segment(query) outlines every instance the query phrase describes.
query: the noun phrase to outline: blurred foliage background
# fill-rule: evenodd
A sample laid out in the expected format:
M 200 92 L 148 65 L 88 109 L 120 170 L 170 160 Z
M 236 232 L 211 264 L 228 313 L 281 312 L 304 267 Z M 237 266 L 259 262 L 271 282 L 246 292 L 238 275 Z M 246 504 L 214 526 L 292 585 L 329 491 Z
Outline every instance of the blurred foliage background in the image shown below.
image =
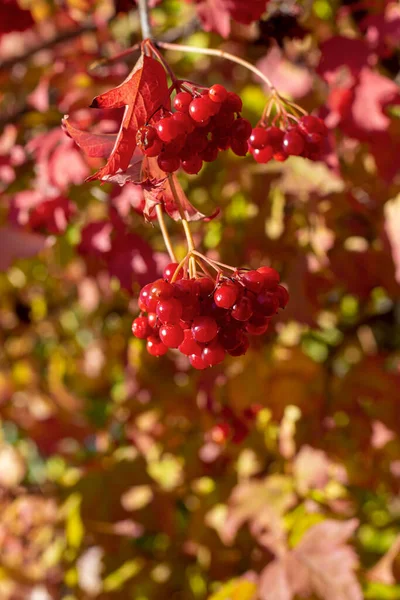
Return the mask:
M 259 20 L 247 25 L 230 19 L 228 32 L 196 9 L 225 10 L 224 0 L 157 2 L 150 12 L 155 35 L 201 47 L 219 47 L 247 59 L 271 77 L 279 91 L 325 119 L 330 130 L 329 151 L 317 164 L 297 157 L 264 166 L 226 152 L 194 177 L 179 175 L 192 204 L 208 215 L 220 206 L 219 218 L 193 226 L 195 241 L 206 254 L 230 264 L 256 267 L 267 263 L 277 268 L 290 291 L 291 301 L 270 333 L 255 341 L 246 355 L 196 373 L 178 352 L 156 360 L 130 332 L 140 286 L 157 277 L 168 261 L 157 225 L 143 222 L 141 190 L 132 184 L 121 187 L 83 181 L 101 162 L 86 157 L 60 129 L 61 116 L 68 113 L 78 125 L 114 132 L 119 114 L 87 109 L 93 97 L 124 80 L 136 57 L 96 66 L 98 60 L 127 48 L 140 39 L 139 15 L 130 2 L 103 0 L 3 0 L 0 11 L 0 251 L 0 598 L 15 600 L 82 599 L 190 600 L 399 599 L 400 445 L 400 177 L 399 65 L 400 13 L 398 2 L 307 1 L 271 0 Z M 219 82 L 243 97 L 244 114 L 255 126 L 265 105 L 267 90 L 245 69 L 217 58 L 179 52 L 164 53 L 176 73 L 206 86 Z M 185 255 L 184 237 L 178 223 L 167 223 L 179 257 Z

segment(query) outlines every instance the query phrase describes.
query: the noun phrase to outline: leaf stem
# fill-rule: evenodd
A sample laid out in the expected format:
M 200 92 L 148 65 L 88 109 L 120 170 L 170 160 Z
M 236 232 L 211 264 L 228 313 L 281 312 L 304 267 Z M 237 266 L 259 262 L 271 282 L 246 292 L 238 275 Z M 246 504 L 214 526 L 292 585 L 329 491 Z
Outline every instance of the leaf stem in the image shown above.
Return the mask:
M 219 49 L 203 48 L 166 42 L 158 41 L 154 43 L 159 47 L 168 50 L 173 50 L 207 55 L 220 57 L 240 65 L 252 72 L 268 85 L 271 91 L 275 91 L 275 87 L 269 78 L 253 65 L 247 61 L 227 52 Z
M 143 39 L 151 39 L 152 35 L 150 23 L 149 11 L 148 0 L 138 0 L 137 2 L 139 14 L 141 28 L 142 34 Z
M 157 204 L 155 208 L 158 221 L 159 225 L 163 238 L 164 242 L 170 258 L 172 262 L 176 263 L 177 261 L 172 245 L 167 228 L 165 223 L 162 206 L 161 204 Z

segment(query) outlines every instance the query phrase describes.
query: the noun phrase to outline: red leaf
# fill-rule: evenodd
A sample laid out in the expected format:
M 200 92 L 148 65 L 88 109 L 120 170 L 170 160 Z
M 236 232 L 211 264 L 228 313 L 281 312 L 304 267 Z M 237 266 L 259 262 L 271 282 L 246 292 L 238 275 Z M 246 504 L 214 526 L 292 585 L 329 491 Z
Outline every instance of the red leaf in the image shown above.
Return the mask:
M 87 155 L 91 157 L 106 158 L 110 155 L 116 140 L 117 136 L 116 134 L 96 134 L 79 130 L 71 125 L 68 120 L 68 115 L 65 115 L 62 124 L 66 132 L 75 142 L 78 146 L 84 150 Z
M 46 245 L 46 237 L 36 234 L 29 233 L 19 229 L 10 227 L 0 227 L 0 271 L 5 271 L 11 265 L 14 260 L 21 258 L 29 258 L 39 253 Z
M 126 171 L 130 165 L 131 159 L 136 147 L 136 132 L 148 119 L 152 115 L 161 107 L 169 108 L 169 94 L 166 74 L 161 64 L 156 60 L 150 57 L 142 55 L 129 75 L 122 84 L 95 98 L 91 106 L 95 108 L 111 109 L 125 107 L 125 111 L 118 134 L 115 139 L 114 144 L 105 166 L 89 178 L 89 181 L 94 179 L 109 180 L 111 176 Z M 85 137 L 81 132 L 77 133 L 69 128 L 69 133 L 83 148 L 87 145 L 91 148 L 100 142 L 99 138 Z M 100 144 L 101 152 L 105 151 L 104 146 Z

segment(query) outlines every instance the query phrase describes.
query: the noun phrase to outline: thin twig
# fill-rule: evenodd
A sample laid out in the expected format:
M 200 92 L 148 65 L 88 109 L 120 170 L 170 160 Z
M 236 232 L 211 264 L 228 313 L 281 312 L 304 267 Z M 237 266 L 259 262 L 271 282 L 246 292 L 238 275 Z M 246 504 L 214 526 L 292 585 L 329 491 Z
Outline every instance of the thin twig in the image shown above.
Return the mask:
M 138 0 L 138 8 L 141 28 L 142 34 L 143 39 L 151 39 L 152 35 L 150 23 L 150 18 L 149 11 L 148 0 Z
M 169 50 L 173 50 L 220 57 L 240 65 L 246 68 L 258 76 L 263 81 L 267 84 L 271 91 L 275 91 L 275 87 L 267 76 L 262 73 L 262 72 L 249 62 L 234 55 L 219 49 L 205 48 L 201 48 L 193 46 L 183 45 L 160 41 L 155 42 L 160 47 Z
M 172 262 L 176 263 L 177 261 L 171 242 L 165 222 L 162 208 L 161 204 L 157 204 L 155 208 L 158 221 L 159 225 L 163 238 L 166 247 L 170 258 Z

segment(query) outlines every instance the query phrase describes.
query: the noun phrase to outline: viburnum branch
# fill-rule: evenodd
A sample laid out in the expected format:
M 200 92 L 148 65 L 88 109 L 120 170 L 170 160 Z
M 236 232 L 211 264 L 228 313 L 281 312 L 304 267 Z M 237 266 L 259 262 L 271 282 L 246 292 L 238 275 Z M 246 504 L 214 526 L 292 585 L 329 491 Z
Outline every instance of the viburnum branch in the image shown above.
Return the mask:
M 245 60 L 232 54 L 219 49 L 203 48 L 160 41 L 154 43 L 159 47 L 168 50 L 173 50 L 220 57 L 240 65 L 257 75 L 260 79 L 266 83 L 272 92 L 277 91 L 271 80 L 252 64 Z
M 151 41 L 152 40 L 146 40 L 145 44 L 159 61 L 160 61 L 163 66 L 168 73 L 174 85 L 175 87 L 178 81 L 171 67 Z
M 152 35 L 150 23 L 148 0 L 138 0 L 137 2 L 139 14 L 141 28 L 142 34 L 143 39 L 151 39 Z
M 163 237 L 164 243 L 168 252 L 170 258 L 173 263 L 177 262 L 177 261 L 165 222 L 164 217 L 162 206 L 161 204 L 157 204 L 155 208 L 158 222 Z

